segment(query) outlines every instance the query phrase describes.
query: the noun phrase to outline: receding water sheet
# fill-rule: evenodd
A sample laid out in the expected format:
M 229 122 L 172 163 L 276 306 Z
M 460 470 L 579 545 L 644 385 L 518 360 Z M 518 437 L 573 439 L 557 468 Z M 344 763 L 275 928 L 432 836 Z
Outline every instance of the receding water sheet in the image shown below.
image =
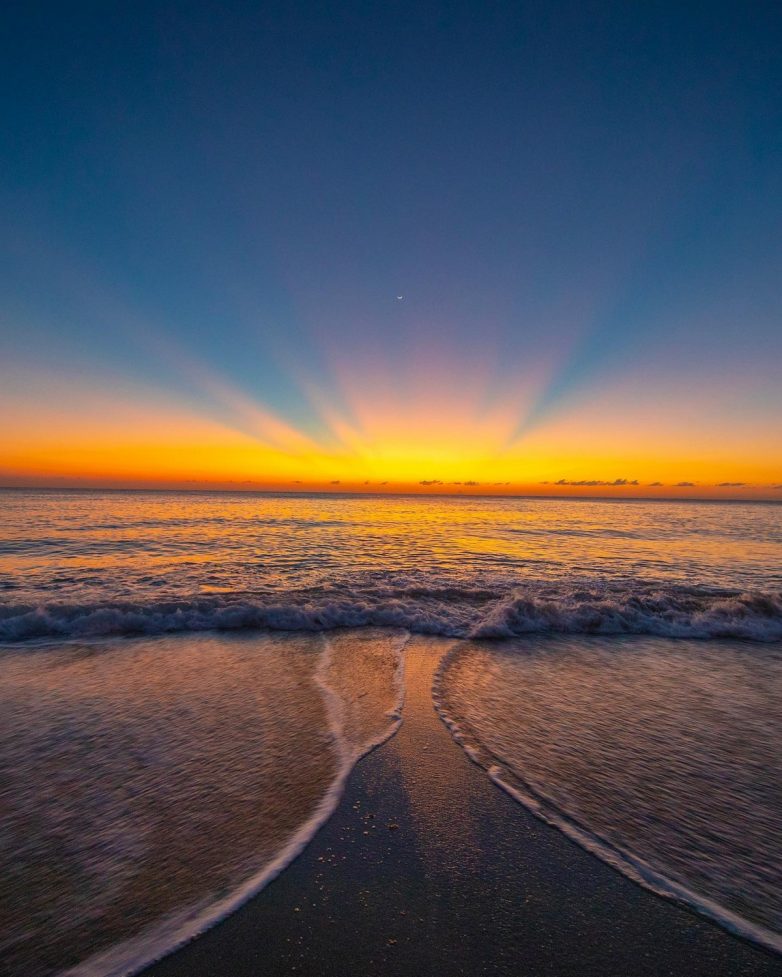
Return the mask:
M 400 721 L 402 700 L 404 693 L 402 652 L 409 638 L 404 632 L 387 632 L 377 629 L 363 629 L 330 634 L 326 640 L 327 649 L 322 672 L 323 685 L 332 697 L 333 707 L 336 711 L 334 721 L 341 733 L 341 742 L 349 760 L 355 760 L 374 746 L 385 740 Z
M 38 977 L 75 967 L 74 973 L 119 973 L 157 955 L 234 906 L 291 858 L 333 808 L 350 764 L 368 747 L 388 736 L 398 724 L 400 658 L 404 640 L 397 634 L 366 634 L 331 646 L 319 635 L 195 635 L 0 651 L 0 949 L 5 975 Z M 373 681 L 350 693 L 349 672 L 362 652 L 374 664 Z
M 444 664 L 434 689 L 441 713 L 473 757 L 518 798 L 634 878 L 662 892 L 682 898 L 730 927 L 778 949 L 782 946 L 782 846 L 779 833 L 782 808 L 782 653 L 779 647 L 735 642 L 701 642 L 647 638 L 532 637 L 511 642 L 466 642 L 456 646 Z

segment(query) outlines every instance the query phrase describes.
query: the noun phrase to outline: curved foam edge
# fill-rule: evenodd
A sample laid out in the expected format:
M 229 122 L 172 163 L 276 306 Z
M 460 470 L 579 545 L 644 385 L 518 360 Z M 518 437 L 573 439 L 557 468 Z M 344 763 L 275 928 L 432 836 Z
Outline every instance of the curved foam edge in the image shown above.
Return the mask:
M 404 653 L 410 634 L 400 636 L 399 659 L 395 679 L 398 695 L 397 707 L 386 715 L 391 721 L 387 729 L 355 751 L 348 750 L 344 741 L 340 724 L 341 704 L 337 695 L 328 685 L 325 678 L 331 651 L 326 635 L 323 650 L 315 678 L 324 693 L 330 730 L 335 742 L 340 763 L 337 775 L 311 817 L 301 825 L 274 859 L 260 871 L 226 895 L 216 900 L 205 900 L 183 912 L 172 915 L 145 930 L 142 934 L 108 948 L 59 973 L 58 977 L 131 977 L 179 949 L 232 914 L 281 874 L 303 851 L 335 811 L 343 795 L 347 780 L 358 761 L 391 738 L 401 726 L 404 695 Z
M 394 682 L 397 693 L 397 704 L 393 709 L 386 713 L 389 719 L 398 721 L 395 731 L 401 723 L 405 699 L 405 651 L 412 638 L 412 634 L 407 632 L 400 638 L 399 655 L 399 659 L 394 679 Z M 390 736 L 384 738 L 382 742 L 386 742 Z
M 387 741 L 395 734 L 402 722 L 402 711 L 404 700 L 404 669 L 405 649 L 411 638 L 410 632 L 400 632 L 397 650 L 399 658 L 394 677 L 394 684 L 397 694 L 397 701 L 395 706 L 385 714 L 391 722 L 388 728 L 374 737 L 364 741 L 359 749 L 350 750 L 342 734 L 342 718 L 343 706 L 341 698 L 328 684 L 328 670 L 331 658 L 332 650 L 328 634 L 323 634 L 324 648 L 316 673 L 315 680 L 323 692 L 326 703 L 330 729 L 341 758 L 349 765 L 348 773 L 359 759 Z
M 732 934 L 778 954 L 782 954 L 782 935 L 752 922 L 660 873 L 639 857 L 591 831 L 557 807 L 554 802 L 522 780 L 500 763 L 476 740 L 471 737 L 445 705 L 443 680 L 450 658 L 456 652 L 455 647 L 443 656 L 434 675 L 432 693 L 435 708 L 441 720 L 472 762 L 482 768 L 493 782 L 534 815 L 559 830 L 572 841 L 634 882 L 661 897 L 677 903 L 707 918 Z

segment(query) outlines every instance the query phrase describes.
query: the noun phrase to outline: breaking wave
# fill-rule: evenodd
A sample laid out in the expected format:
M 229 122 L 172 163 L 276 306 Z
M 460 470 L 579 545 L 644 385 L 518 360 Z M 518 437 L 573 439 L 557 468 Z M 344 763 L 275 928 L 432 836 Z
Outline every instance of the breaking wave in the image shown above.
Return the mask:
M 50 602 L 35 604 L 6 603 L 0 606 L 0 640 L 9 641 L 129 634 L 157 634 L 187 631 L 253 629 L 321 631 L 371 626 L 401 628 L 416 633 L 453 637 L 506 638 L 531 633 L 630 635 L 648 634 L 676 638 L 731 638 L 766 642 L 782 640 L 782 591 L 746 592 L 646 584 L 635 580 L 574 585 L 561 582 L 542 582 L 499 591 L 485 588 L 404 586 L 327 589 L 292 592 L 285 596 L 241 593 L 200 596 L 189 599 L 78 603 Z

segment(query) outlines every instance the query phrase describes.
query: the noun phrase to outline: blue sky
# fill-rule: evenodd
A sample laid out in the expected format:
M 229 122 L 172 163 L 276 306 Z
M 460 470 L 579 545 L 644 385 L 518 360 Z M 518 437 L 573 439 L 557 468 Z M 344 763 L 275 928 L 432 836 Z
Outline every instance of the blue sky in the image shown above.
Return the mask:
M 516 442 L 629 382 L 680 402 L 696 447 L 722 424 L 766 436 L 757 450 L 773 455 L 780 448 L 782 269 L 782 8 L 773 3 L 230 4 L 10 4 L 1 43 L 4 77 L 0 206 L 0 377 L 36 391 L 35 411 L 57 410 L 61 392 L 46 405 L 47 377 L 58 370 L 84 389 L 117 383 L 141 398 L 145 390 L 162 390 L 188 410 L 231 424 L 231 410 L 203 377 L 203 369 L 315 439 L 332 438 L 325 402 L 358 428 L 357 409 L 384 382 L 409 401 L 420 396 L 422 375 L 443 373 L 433 388 L 463 387 L 480 375 L 474 410 L 520 401 L 507 441 Z M 15 392 L 6 407 L 22 427 L 30 404 Z M 426 409 L 453 410 L 445 393 Z

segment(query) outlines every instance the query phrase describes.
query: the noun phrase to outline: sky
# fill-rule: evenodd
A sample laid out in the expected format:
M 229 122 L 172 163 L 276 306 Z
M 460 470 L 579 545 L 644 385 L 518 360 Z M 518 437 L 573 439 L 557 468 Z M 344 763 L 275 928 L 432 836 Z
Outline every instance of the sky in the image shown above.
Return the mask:
M 308 489 L 338 491 L 782 498 L 782 7 L 777 3 L 666 2 L 361 3 L 28 3 L 6 4 L 0 36 L 4 83 L 0 92 L 0 485 Z

